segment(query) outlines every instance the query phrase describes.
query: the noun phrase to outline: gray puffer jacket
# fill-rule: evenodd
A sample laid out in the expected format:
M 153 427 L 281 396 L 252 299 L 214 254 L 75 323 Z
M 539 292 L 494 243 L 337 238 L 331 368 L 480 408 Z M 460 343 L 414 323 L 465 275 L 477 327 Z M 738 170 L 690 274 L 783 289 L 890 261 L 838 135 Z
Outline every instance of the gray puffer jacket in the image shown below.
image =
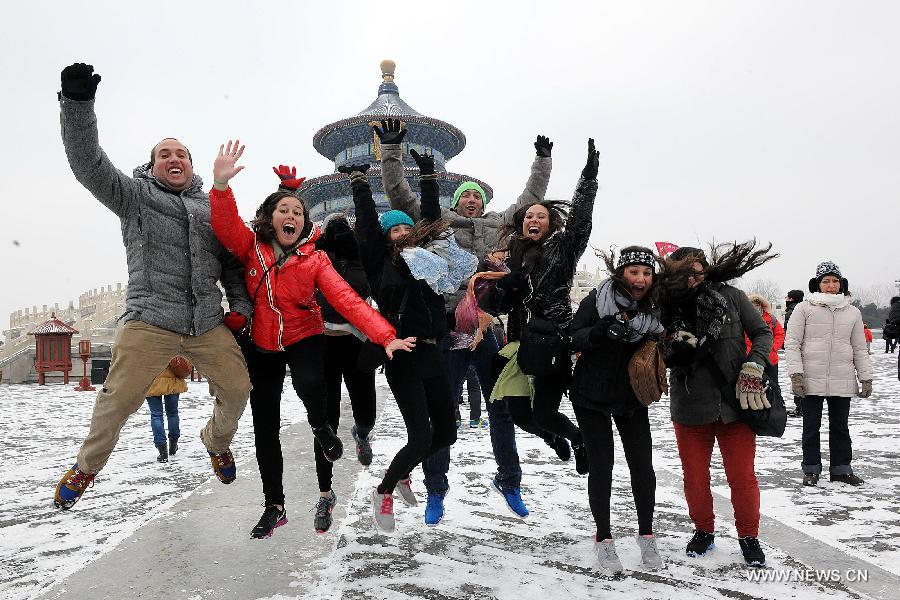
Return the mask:
M 543 200 L 547 189 L 552 167 L 552 159 L 548 157 L 536 157 L 531 168 L 531 172 L 524 190 L 519 196 L 516 203 L 500 212 L 487 212 L 476 218 L 468 218 L 446 208 L 442 208 L 442 218 L 449 220 L 455 234 L 455 239 L 461 248 L 473 254 L 481 261 L 492 251 L 496 249 L 499 231 L 506 220 L 511 221 L 516 210 Z M 420 201 L 404 177 L 401 144 L 382 144 L 381 149 L 381 163 L 383 184 L 392 208 L 406 212 L 415 222 L 420 219 Z M 456 293 L 445 295 L 446 310 L 452 313 L 464 296 L 469 280 L 464 280 Z
M 700 425 L 716 422 L 720 417 L 725 424 L 739 420 L 739 410 L 735 386 L 743 363 L 752 361 L 765 368 L 773 342 L 773 333 L 743 291 L 727 284 L 710 283 L 710 285 L 727 300 L 727 314 L 718 339 L 712 343 L 711 356 L 722 375 L 709 363 L 710 357 L 696 364 L 690 369 L 673 368 L 670 372 L 670 407 L 672 421 L 686 425 Z M 744 336 L 745 332 L 751 341 L 752 346 L 748 355 Z
M 152 176 L 148 164 L 135 169 L 133 179 L 116 169 L 99 145 L 94 101 L 80 102 L 61 97 L 61 130 L 67 158 L 77 180 L 103 204 L 120 218 L 122 237 L 126 250 L 128 273 L 128 286 L 124 321 L 137 320 L 174 332 L 190 335 L 202 335 L 223 322 L 222 295 L 217 283 L 221 279 L 232 310 L 251 317 L 252 307 L 244 282 L 242 265 L 220 245 L 211 228 L 209 200 L 200 178 L 195 175 L 191 187 L 179 193 L 169 190 Z

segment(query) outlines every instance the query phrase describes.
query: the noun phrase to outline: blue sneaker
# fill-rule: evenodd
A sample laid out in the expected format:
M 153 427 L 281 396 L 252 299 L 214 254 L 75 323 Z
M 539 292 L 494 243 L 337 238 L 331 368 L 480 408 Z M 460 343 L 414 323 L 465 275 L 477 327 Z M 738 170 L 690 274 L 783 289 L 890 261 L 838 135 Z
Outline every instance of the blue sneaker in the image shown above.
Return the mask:
M 431 526 L 436 526 L 441 522 L 445 514 L 444 503 L 444 496 L 428 493 L 424 519 L 426 525 Z
M 496 479 L 493 479 L 491 485 L 494 490 L 503 496 L 507 506 L 512 513 L 523 519 L 529 517 L 529 512 L 521 497 L 520 488 L 514 488 L 504 491 L 499 485 Z

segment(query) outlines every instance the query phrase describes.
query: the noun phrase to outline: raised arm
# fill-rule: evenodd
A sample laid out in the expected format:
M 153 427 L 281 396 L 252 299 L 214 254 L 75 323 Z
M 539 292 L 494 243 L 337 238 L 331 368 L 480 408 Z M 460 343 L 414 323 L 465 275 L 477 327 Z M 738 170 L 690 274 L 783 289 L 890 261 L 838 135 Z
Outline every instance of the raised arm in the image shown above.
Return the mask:
M 386 254 L 386 244 L 380 226 L 371 188 L 364 173 L 370 168 L 368 164 L 360 165 L 343 165 L 338 170 L 350 176 L 355 212 L 355 231 L 360 250 L 360 256 L 365 272 L 373 291 L 373 297 L 378 289 Z
M 381 127 L 372 127 L 379 139 L 381 151 L 381 164 L 383 185 L 392 209 L 400 210 L 407 213 L 415 221 L 420 220 L 420 202 L 405 178 L 402 157 L 402 148 L 401 144 L 406 132 L 399 119 L 381 120 Z
M 439 201 L 439 188 L 435 176 L 433 156 L 425 155 L 419 155 L 415 150 L 411 150 L 411 154 L 416 162 L 420 172 L 421 206 L 421 219 L 433 222 L 441 219 L 441 207 Z
M 536 156 L 531 167 L 531 172 L 524 189 L 517 199 L 516 203 L 503 211 L 503 217 L 505 221 L 512 221 L 514 213 L 520 208 L 529 206 L 543 200 L 546 194 L 552 167 L 552 160 L 551 155 L 553 144 L 546 136 L 538 135 L 535 142 Z
M 103 204 L 119 217 L 125 216 L 129 203 L 134 200 L 137 188 L 136 182 L 114 167 L 105 153 L 100 147 L 94 103 L 97 86 L 101 79 L 99 74 L 93 73 L 93 66 L 79 63 L 67 67 L 61 72 L 60 113 L 61 133 L 67 158 L 71 169 L 77 180 Z
M 239 144 L 239 140 L 233 143 L 229 139 L 227 147 L 223 144 L 214 163 L 214 185 L 210 192 L 211 226 L 217 238 L 224 247 L 241 262 L 245 265 L 254 247 L 255 235 L 239 216 L 233 192 L 229 185 L 229 180 L 242 170 L 244 166 L 234 166 L 245 148 Z
M 564 255 L 572 257 L 573 265 L 587 248 L 592 227 L 592 219 L 594 203 L 598 188 L 597 178 L 599 163 L 599 152 L 595 150 L 593 139 L 588 139 L 588 158 L 577 185 L 572 204 L 560 242 Z

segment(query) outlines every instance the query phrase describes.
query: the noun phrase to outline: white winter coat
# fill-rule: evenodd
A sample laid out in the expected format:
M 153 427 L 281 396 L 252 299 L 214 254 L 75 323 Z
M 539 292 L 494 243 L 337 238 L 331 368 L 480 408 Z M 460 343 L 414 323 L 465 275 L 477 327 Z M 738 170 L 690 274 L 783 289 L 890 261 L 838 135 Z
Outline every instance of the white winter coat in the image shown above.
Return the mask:
M 861 313 L 857 308 L 851 305 L 849 297 L 838 294 L 813 293 L 803 302 L 797 305 L 788 324 L 785 346 L 785 357 L 789 374 L 802 373 L 807 395 L 849 397 L 859 395 L 858 381 L 873 380 L 873 369 L 867 349 Z

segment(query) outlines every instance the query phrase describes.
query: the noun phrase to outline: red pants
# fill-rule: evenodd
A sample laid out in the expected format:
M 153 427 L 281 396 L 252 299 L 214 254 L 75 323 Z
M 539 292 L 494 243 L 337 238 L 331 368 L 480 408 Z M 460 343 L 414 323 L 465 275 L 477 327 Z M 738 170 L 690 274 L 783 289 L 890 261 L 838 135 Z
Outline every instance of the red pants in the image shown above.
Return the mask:
M 738 421 L 726 425 L 720 420 L 713 423 L 695 426 L 673 423 L 683 470 L 684 490 L 690 516 L 696 529 L 710 533 L 715 531 L 715 519 L 710 481 L 710 463 L 714 442 L 718 440 L 726 477 L 730 487 L 736 528 L 740 537 L 758 537 L 760 514 L 760 494 L 754 466 L 756 436 L 746 423 Z

